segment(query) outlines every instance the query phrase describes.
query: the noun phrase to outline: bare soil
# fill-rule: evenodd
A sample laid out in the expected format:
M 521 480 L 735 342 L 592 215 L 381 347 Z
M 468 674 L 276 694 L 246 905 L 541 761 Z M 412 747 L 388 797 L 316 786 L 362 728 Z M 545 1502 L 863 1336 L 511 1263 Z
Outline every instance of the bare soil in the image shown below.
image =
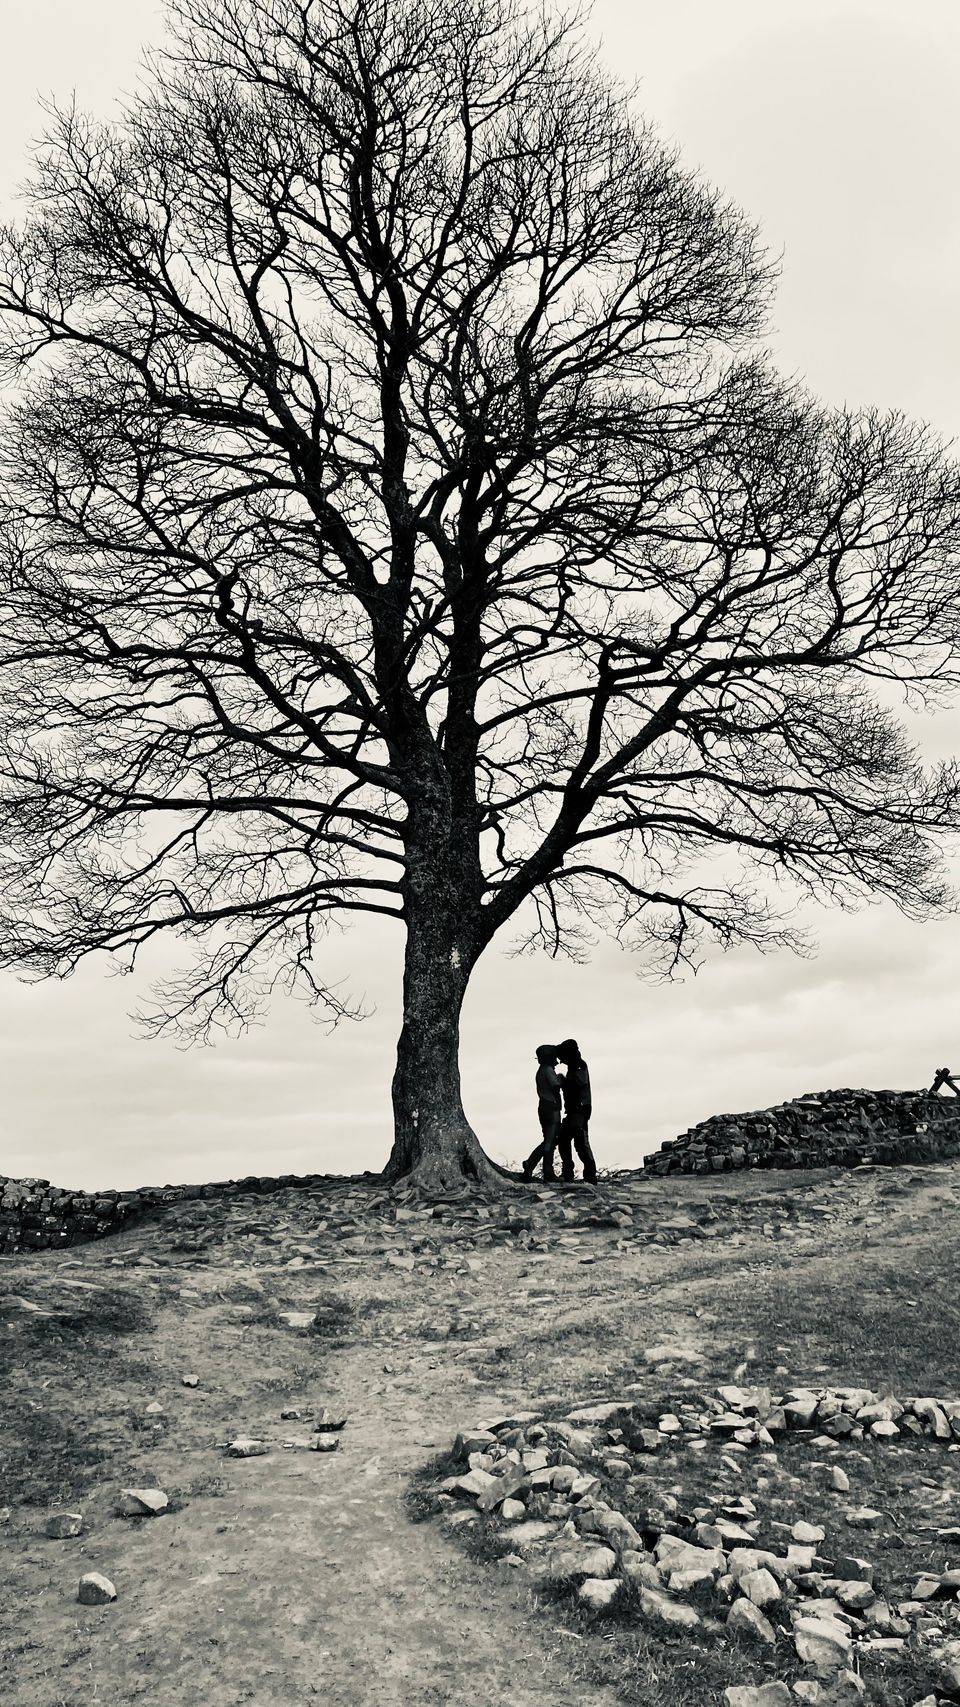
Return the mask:
M 606 1635 L 534 1599 L 520 1572 L 469 1556 L 439 1522 L 411 1522 L 406 1496 L 417 1470 L 448 1447 L 458 1427 L 521 1409 L 554 1409 L 628 1390 L 636 1398 L 788 1367 L 792 1379 L 956 1393 L 960 1387 L 960 1322 L 955 1294 L 960 1163 L 921 1168 L 740 1175 L 677 1181 L 621 1177 L 596 1187 L 521 1188 L 506 1198 L 425 1203 L 362 1179 L 269 1198 L 183 1204 L 113 1239 L 66 1253 L 4 1258 L 0 1272 L 0 1508 L 0 1698 L 21 1707 L 124 1707 L 128 1703 L 216 1707 L 429 1707 L 468 1701 L 475 1707 L 600 1707 L 677 1699 L 614 1664 Z M 166 1489 L 172 1510 L 140 1521 L 114 1515 L 121 1489 L 148 1485 Z M 77 1604 L 78 1578 L 93 1569 L 114 1581 L 118 1601 L 100 1609 Z M 321 1406 L 348 1415 L 335 1453 L 308 1450 Z M 84 1533 L 66 1541 L 45 1537 L 46 1516 L 59 1509 L 83 1512 Z M 956 1494 L 958 1455 L 942 1460 L 936 1507 L 940 1523 Z M 715 1676 L 692 1677 L 681 1698 L 710 1707 L 723 1698 Z M 240 1433 L 268 1441 L 267 1455 L 236 1461 L 223 1447 Z M 651 1362 L 644 1354 L 667 1342 L 676 1356 Z

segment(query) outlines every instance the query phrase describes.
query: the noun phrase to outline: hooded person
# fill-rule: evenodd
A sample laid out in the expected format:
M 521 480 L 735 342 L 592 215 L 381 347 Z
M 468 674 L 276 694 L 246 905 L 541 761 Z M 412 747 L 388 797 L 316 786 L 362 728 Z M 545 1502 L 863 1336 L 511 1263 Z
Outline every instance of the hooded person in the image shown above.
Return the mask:
M 561 1178 L 570 1180 L 574 1178 L 572 1149 L 582 1162 L 584 1182 L 596 1183 L 597 1169 L 589 1138 L 589 1123 L 592 1113 L 592 1095 L 588 1068 L 575 1039 L 567 1039 L 558 1046 L 557 1055 L 567 1069 L 563 1084 L 564 1116 L 558 1141 L 561 1163 Z
M 537 1163 L 542 1160 L 544 1180 L 554 1179 L 554 1157 L 559 1140 L 563 1110 L 562 1093 L 562 1082 L 556 1070 L 558 1051 L 554 1045 L 540 1045 L 535 1052 L 538 1064 L 535 1083 L 538 1101 L 538 1116 L 542 1134 L 542 1141 L 521 1166 L 524 1179 L 530 1180 Z

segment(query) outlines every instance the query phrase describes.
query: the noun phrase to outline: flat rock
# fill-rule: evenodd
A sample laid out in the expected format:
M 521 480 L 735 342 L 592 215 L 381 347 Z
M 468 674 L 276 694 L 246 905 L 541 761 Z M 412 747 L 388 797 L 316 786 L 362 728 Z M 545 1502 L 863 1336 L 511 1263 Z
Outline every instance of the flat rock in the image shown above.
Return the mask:
M 606 1579 L 615 1575 L 617 1560 L 612 1549 L 602 1546 L 590 1546 L 582 1544 L 559 1545 L 550 1551 L 543 1561 L 546 1575 L 555 1582 L 568 1578 L 589 1578 Z
M 83 1517 L 82 1513 L 66 1512 L 50 1514 L 47 1519 L 45 1525 L 45 1533 L 49 1538 L 58 1539 L 65 1539 L 75 1537 L 81 1534 L 83 1527 Z
M 654 1550 L 657 1561 L 665 1569 L 671 1571 L 698 1568 L 719 1574 L 726 1569 L 726 1561 L 722 1549 L 710 1549 L 699 1547 L 678 1537 L 666 1534 L 660 1537 Z
M 701 1619 L 692 1607 L 670 1599 L 666 1594 L 650 1588 L 642 1587 L 639 1592 L 638 1601 L 641 1613 L 646 1617 L 658 1619 L 675 1628 L 688 1630 L 698 1628 L 701 1624 Z
M 514 1525 L 511 1530 L 510 1541 L 512 1547 L 522 1553 L 548 1542 L 557 1535 L 557 1524 L 543 1519 L 527 1519 Z
M 84 1605 L 104 1605 L 117 1600 L 117 1592 L 112 1582 L 104 1575 L 96 1571 L 87 1573 L 80 1578 L 78 1590 L 78 1602 Z
M 826 1532 L 821 1526 L 811 1524 L 802 1520 L 795 1523 L 792 1528 L 791 1533 L 793 1540 L 801 1544 L 818 1544 L 826 1539 Z
M 126 1517 L 138 1517 L 158 1515 L 167 1510 L 169 1505 L 169 1497 L 163 1490 L 152 1488 L 140 1488 L 136 1489 L 122 1489 L 118 1507 L 119 1515 Z
M 261 1440 L 250 1437 L 240 1436 L 228 1443 L 226 1450 L 229 1456 L 237 1458 L 249 1458 L 268 1454 L 269 1450 L 268 1444 Z
M 630 1407 L 630 1398 L 623 1398 L 580 1407 L 567 1413 L 565 1420 L 574 1425 L 598 1425 L 607 1421 L 616 1414 Z
M 728 1686 L 724 1693 L 724 1707 L 793 1707 L 793 1698 L 787 1684 L 780 1682 L 772 1682 L 759 1685 L 744 1685 Z
M 867 1507 L 848 1509 L 844 1514 L 845 1520 L 851 1527 L 866 1528 L 877 1528 L 882 1524 L 883 1517 L 880 1511 Z
M 849 1665 L 851 1650 L 850 1634 L 847 1627 L 837 1620 L 828 1618 L 799 1616 L 794 1627 L 794 1640 L 798 1656 L 805 1663 L 813 1664 L 819 1669 L 832 1669 Z

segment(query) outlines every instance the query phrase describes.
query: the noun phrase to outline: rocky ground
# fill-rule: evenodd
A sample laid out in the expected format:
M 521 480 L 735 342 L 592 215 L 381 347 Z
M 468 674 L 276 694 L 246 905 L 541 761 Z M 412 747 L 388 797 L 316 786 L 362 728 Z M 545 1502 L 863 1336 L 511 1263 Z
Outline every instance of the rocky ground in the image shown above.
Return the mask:
M 766 1427 L 786 1390 L 865 1389 L 902 1398 L 960 1395 L 960 1309 L 956 1302 L 958 1165 L 654 1181 L 631 1175 L 590 1187 L 519 1188 L 504 1201 L 392 1199 L 367 1180 L 260 1198 L 187 1202 L 95 1246 L 4 1258 L 0 1270 L 3 1407 L 0 1416 L 0 1698 L 28 1707 L 137 1703 L 296 1707 L 322 1697 L 333 1707 L 427 1707 L 471 1698 L 475 1703 L 745 1707 L 824 1701 L 841 1686 L 891 1704 L 958 1698 L 942 1656 L 954 1627 L 960 1453 L 934 1431 L 878 1437 L 852 1411 L 849 1431 L 826 1433 L 829 1413 L 783 1430 Z M 712 1425 L 727 1385 L 769 1392 L 770 1411 L 741 1411 L 749 1441 Z M 795 1613 L 843 1627 L 825 1671 L 797 1648 Z M 442 1481 L 512 1466 L 514 1508 L 487 1502 Z M 543 1570 L 552 1547 L 594 1549 L 596 1572 Z M 609 1545 L 619 1510 L 641 1545 Z M 453 1438 L 492 1421 L 504 1426 L 494 1442 Z M 720 1554 L 697 1583 L 690 1546 Z M 596 1404 L 618 1405 L 598 1421 L 568 1421 Z M 550 1526 L 539 1544 L 517 1532 L 532 1521 Z M 858 1508 L 878 1514 L 865 1529 L 846 1522 Z M 771 1644 L 744 1606 L 753 1606 L 775 1634 Z M 769 1557 L 737 1560 L 737 1546 Z M 824 1540 L 797 1537 L 804 1522 Z

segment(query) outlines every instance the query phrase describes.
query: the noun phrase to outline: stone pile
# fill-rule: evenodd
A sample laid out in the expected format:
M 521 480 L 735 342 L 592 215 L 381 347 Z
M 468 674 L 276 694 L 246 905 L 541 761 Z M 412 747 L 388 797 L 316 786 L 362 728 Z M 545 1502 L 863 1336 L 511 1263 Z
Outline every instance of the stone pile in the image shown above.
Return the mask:
M 886 1525 L 883 1512 L 844 1501 L 851 1488 L 843 1470 L 834 1463 L 830 1494 L 846 1545 L 828 1542 L 827 1529 L 816 1522 L 768 1522 L 755 1499 L 731 1489 L 711 1496 L 713 1503 L 683 1513 L 677 1499 L 663 1493 L 651 1503 L 650 1454 L 682 1443 L 702 1452 L 712 1436 L 726 1453 L 776 1446 L 776 1438 L 794 1430 L 817 1431 L 813 1446 L 831 1447 L 868 1436 L 883 1441 L 900 1434 L 921 1434 L 960 1452 L 960 1399 L 883 1397 L 865 1388 L 789 1389 L 779 1395 L 730 1385 L 645 1423 L 626 1399 L 588 1406 L 551 1421 L 527 1412 L 493 1419 L 458 1434 L 452 1450 L 456 1469 L 433 1486 L 434 1501 L 454 1527 L 487 1519 L 501 1520 L 508 1562 L 526 1569 L 535 1585 L 566 1585 L 587 1611 L 602 1612 L 629 1590 L 632 1607 L 653 1626 L 683 1632 L 729 1631 L 771 1653 L 791 1649 L 794 1661 L 839 1675 L 867 1657 L 898 1654 L 918 1632 L 935 1644 L 960 1635 L 960 1528 L 938 1530 L 938 1545 L 957 1549 L 957 1568 L 923 1571 L 891 1606 L 875 1582 L 875 1566 L 860 1553 L 873 1532 Z
M 229 1197 L 244 1194 L 264 1195 L 292 1187 L 311 1188 L 326 1183 L 327 1175 L 286 1176 L 274 1177 L 253 1176 L 210 1184 L 146 1187 L 130 1191 L 105 1190 L 96 1194 L 59 1188 L 42 1179 L 14 1179 L 0 1175 L 0 1253 L 34 1249 L 61 1248 L 112 1234 L 153 1209 L 196 1199 Z
M 845 1089 L 812 1093 L 765 1110 L 713 1116 L 675 1139 L 664 1141 L 659 1151 L 644 1159 L 646 1174 L 705 1173 L 742 1168 L 818 1167 L 929 1161 L 960 1154 L 960 1097 L 888 1090 Z

